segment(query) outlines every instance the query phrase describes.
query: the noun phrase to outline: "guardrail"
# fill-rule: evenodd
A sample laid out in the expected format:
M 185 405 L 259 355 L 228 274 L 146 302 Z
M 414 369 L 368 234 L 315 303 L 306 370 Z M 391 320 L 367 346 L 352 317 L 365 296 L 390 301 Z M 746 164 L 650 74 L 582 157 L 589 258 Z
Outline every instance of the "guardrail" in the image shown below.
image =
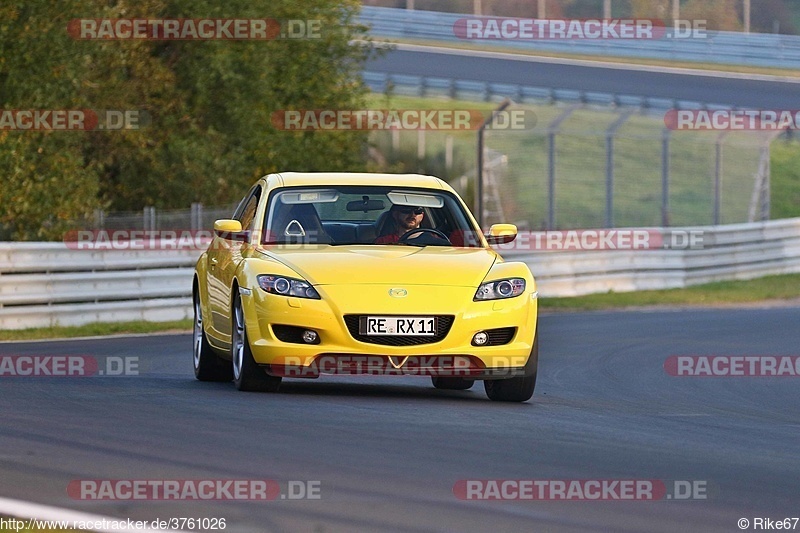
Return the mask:
M 87 251 L 68 248 L 64 243 L 0 243 L 0 329 L 17 329 L 58 325 L 71 326 L 95 322 L 111 322 L 141 320 L 154 321 L 178 320 L 191 317 L 191 282 L 194 265 L 200 252 L 196 250 L 127 250 Z
M 191 281 L 198 250 L 86 251 L 71 249 L 60 243 L 0 243 L 0 330 L 134 320 L 164 321 L 191 318 Z M 705 249 L 619 251 L 500 251 L 506 259 L 524 261 L 530 266 L 537 280 L 541 297 L 568 296 L 612 291 L 619 292 L 650 289 L 677 288 L 714 281 L 755 278 L 759 276 L 800 272 L 800 218 L 723 226 L 670 228 L 669 232 L 701 232 Z
M 391 89 L 392 93 L 419 97 L 442 96 L 454 99 L 478 101 L 498 101 L 508 97 L 518 104 L 551 104 L 556 102 L 584 104 L 615 107 L 636 107 L 646 111 L 661 112 L 672 109 L 732 109 L 730 105 L 707 103 L 686 100 L 569 89 L 562 89 L 513 84 L 486 82 L 414 75 L 391 74 L 383 72 L 363 71 L 362 78 L 371 91 L 378 93 L 385 93 Z
M 487 47 L 498 46 L 535 51 L 543 51 L 587 55 L 597 55 L 695 62 L 733 64 L 792 69 L 800 67 L 800 37 L 786 35 L 711 31 L 707 31 L 706 38 L 672 38 L 672 29 L 667 29 L 667 35 L 660 39 L 530 40 L 476 40 Z M 453 29 L 455 22 L 471 15 L 367 6 L 363 6 L 359 18 L 360 22 L 371 27 L 370 34 L 375 37 L 460 43 L 471 42 L 456 35 Z
M 536 252 L 500 251 L 506 260 L 522 261 L 528 264 L 534 274 L 542 296 L 572 296 L 612 291 L 617 292 L 679 288 L 717 281 L 750 279 L 768 275 L 800 273 L 800 218 L 742 224 L 673 228 L 669 230 L 689 234 L 702 235 L 704 249 L 576 251 Z

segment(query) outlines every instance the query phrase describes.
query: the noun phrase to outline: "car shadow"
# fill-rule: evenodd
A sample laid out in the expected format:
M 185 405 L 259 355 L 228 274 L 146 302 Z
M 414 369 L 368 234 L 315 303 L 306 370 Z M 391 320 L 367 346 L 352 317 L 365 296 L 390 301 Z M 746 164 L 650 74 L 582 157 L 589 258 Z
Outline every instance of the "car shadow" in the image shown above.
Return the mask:
M 289 396 L 315 398 L 329 397 L 334 398 L 364 398 L 476 402 L 509 406 L 531 404 L 532 400 L 521 404 L 502 402 L 493 402 L 486 396 L 481 381 L 476 381 L 472 388 L 464 391 L 452 390 L 442 390 L 434 388 L 429 381 L 416 384 L 381 382 L 377 379 L 375 383 L 330 380 L 328 381 L 314 380 L 284 379 L 278 393 L 250 393 L 258 396 L 269 397 L 285 397 Z M 193 389 L 201 388 L 209 391 L 242 394 L 233 387 L 232 383 L 205 383 L 195 381 L 186 383 Z
M 487 399 L 483 393 L 482 386 L 476 382 L 472 389 L 464 391 L 454 391 L 437 389 L 432 386 L 399 384 L 395 383 L 360 383 L 328 381 L 316 381 L 284 380 L 278 393 L 285 394 L 339 396 L 357 396 L 419 398 L 432 398 Z

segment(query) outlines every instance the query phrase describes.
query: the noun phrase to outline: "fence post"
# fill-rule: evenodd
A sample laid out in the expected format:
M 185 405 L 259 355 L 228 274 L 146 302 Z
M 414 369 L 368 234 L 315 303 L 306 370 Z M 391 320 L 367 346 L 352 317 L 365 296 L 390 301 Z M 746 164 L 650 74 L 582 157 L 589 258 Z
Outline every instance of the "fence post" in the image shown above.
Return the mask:
M 555 221 L 555 135 L 555 131 L 549 131 L 548 134 L 548 218 L 547 229 L 550 230 L 554 229 Z
M 423 165 L 425 160 L 426 152 L 426 139 L 425 130 L 421 128 L 417 130 L 417 155 L 419 172 L 424 172 Z
M 485 146 L 484 137 L 486 127 L 493 122 L 498 113 L 506 109 L 512 102 L 510 99 L 506 98 L 492 113 L 482 124 L 478 130 L 476 183 L 475 192 L 476 215 L 479 226 L 482 230 L 484 217 L 483 208 L 483 183 Z
M 751 29 L 751 0 L 744 0 L 743 4 L 743 24 L 745 33 L 749 34 Z
M 146 206 L 143 210 L 143 229 L 146 231 L 154 231 L 156 228 L 156 208 L 152 206 Z
M 771 146 L 774 141 L 782 136 L 786 136 L 787 139 L 792 139 L 796 132 L 790 129 L 781 132 L 773 133 L 769 135 L 765 142 L 764 147 L 766 162 L 766 177 L 764 185 L 764 194 L 761 205 L 761 220 L 771 220 Z
M 771 135 L 765 140 L 760 150 L 759 167 L 754 179 L 754 183 L 748 210 L 748 222 L 753 222 L 757 220 L 769 220 L 770 216 L 770 160 L 771 142 L 782 134 L 779 132 Z
M 105 223 L 105 212 L 101 209 L 95 209 L 94 211 L 95 229 L 101 230 L 104 229 Z
M 605 227 L 610 228 L 614 227 L 613 213 L 614 181 L 614 138 L 618 130 L 628 119 L 633 112 L 628 111 L 616 119 L 608 128 L 606 132 L 606 202 Z
M 762 190 L 760 216 L 760 220 L 764 221 L 770 219 L 771 199 L 770 201 L 771 193 L 771 138 L 765 144 L 764 149 L 766 164 L 766 171 Z
M 555 151 L 556 135 L 560 126 L 580 105 L 572 105 L 564 111 L 550 123 L 547 130 L 548 136 L 548 218 L 547 229 L 551 230 L 555 228 L 555 188 L 556 184 L 555 179 Z
M 662 208 L 662 227 L 668 227 L 670 224 L 669 209 L 669 163 L 670 141 L 670 130 L 665 128 L 662 133 Z
M 721 192 L 723 164 L 723 151 L 722 140 L 727 135 L 728 131 L 723 131 L 717 136 L 715 144 L 715 163 L 713 213 L 713 225 L 720 225 L 721 215 Z
M 449 175 L 452 170 L 453 160 L 453 135 L 446 135 L 445 152 L 445 165 L 446 173 Z
M 192 231 L 197 231 L 201 230 L 203 225 L 202 220 L 202 204 L 198 202 L 191 203 L 191 221 L 190 223 Z

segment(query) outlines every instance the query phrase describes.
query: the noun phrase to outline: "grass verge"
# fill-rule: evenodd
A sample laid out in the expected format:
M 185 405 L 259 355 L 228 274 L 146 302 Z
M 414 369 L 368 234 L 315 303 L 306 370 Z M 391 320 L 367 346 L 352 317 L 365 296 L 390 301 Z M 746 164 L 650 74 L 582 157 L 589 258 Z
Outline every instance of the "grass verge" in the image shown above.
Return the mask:
M 63 338 L 125 334 L 160 333 L 177 331 L 190 332 L 193 324 L 191 319 L 177 321 L 163 322 L 153 322 L 141 321 L 110 323 L 95 323 L 71 327 L 56 327 L 34 328 L 19 330 L 0 330 L 0 341 L 17 340 L 31 340 L 57 338 Z
M 795 139 L 790 141 L 780 140 L 773 142 L 771 146 L 771 217 L 776 218 L 788 218 L 800 216 L 800 139 Z
M 767 301 L 800 299 L 800 274 L 786 274 L 766 277 L 743 281 L 728 281 L 705 284 L 679 289 L 659 290 L 618 293 L 613 292 L 573 297 L 555 298 L 541 298 L 540 308 L 546 310 L 597 310 L 633 307 L 660 306 L 719 306 L 754 303 Z

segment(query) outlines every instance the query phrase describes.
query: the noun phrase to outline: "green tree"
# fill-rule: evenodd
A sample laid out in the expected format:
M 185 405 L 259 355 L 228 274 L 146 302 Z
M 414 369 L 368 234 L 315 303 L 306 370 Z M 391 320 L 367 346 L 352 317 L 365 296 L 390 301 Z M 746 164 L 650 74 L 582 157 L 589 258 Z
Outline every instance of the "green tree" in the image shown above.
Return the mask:
M 224 3 L 201 0 L 82 1 L 8 0 L 0 8 L 0 106 L 4 109 L 56 109 L 139 110 L 148 120 L 142 128 L 119 131 L 64 132 L 0 131 L 0 168 L 7 180 L 0 190 L 0 225 L 18 239 L 57 238 L 63 230 L 86 219 L 97 206 L 118 210 L 137 210 L 148 204 L 164 208 L 185 207 L 192 201 L 223 205 L 237 199 L 254 179 L 273 170 L 355 170 L 364 168 L 367 139 L 363 132 L 288 132 L 276 130 L 269 119 L 274 111 L 286 109 L 361 108 L 366 90 L 359 74 L 371 50 L 364 28 L 354 23 L 360 4 L 357 0 L 230 0 Z M 295 40 L 230 41 L 77 40 L 67 34 L 69 20 L 85 18 L 220 18 L 319 21 L 320 37 Z
M 681 19 L 696 20 L 707 20 L 707 29 L 712 30 L 740 31 L 742 27 L 739 14 L 737 10 L 741 0 L 689 0 L 684 4 L 682 4 L 681 15 Z
M 651 18 L 663 20 L 666 22 L 672 20 L 672 0 L 630 0 L 631 16 L 637 18 Z

